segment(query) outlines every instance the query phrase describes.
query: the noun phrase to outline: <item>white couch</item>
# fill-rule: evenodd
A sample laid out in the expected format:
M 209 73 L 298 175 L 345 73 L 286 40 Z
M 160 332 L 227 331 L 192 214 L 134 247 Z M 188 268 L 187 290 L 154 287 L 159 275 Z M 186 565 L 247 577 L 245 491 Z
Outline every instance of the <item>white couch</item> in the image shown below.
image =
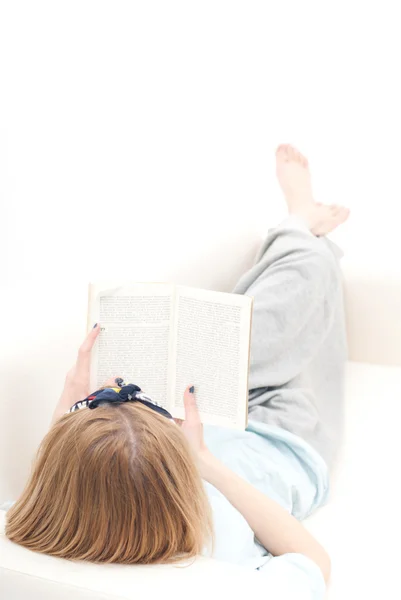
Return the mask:
M 348 365 L 347 392 L 346 436 L 333 481 L 331 501 L 305 524 L 328 549 L 332 558 L 332 578 L 328 595 L 331 600 L 378 597 L 401 597 L 401 587 L 398 576 L 397 544 L 401 533 L 397 492 L 398 484 L 397 444 L 401 418 L 401 281 L 394 279 L 394 275 L 370 272 L 359 265 L 343 263 L 350 361 Z M 5 600 L 122 599 L 168 597 L 182 598 L 212 596 L 241 597 L 254 592 L 262 599 L 264 593 L 256 574 L 202 558 L 185 568 L 167 566 L 133 567 L 116 565 L 102 566 L 86 563 L 76 563 L 32 553 L 8 541 L 4 535 L 5 513 L 0 511 L 0 599 Z M 167 278 L 191 285 L 229 289 L 237 277 L 252 261 L 256 246 L 246 240 L 248 250 L 247 259 L 238 263 L 238 244 L 227 245 L 210 278 L 211 256 L 203 256 L 193 268 L 183 265 L 180 272 L 166 274 Z M 282 598 L 278 589 L 277 599 Z

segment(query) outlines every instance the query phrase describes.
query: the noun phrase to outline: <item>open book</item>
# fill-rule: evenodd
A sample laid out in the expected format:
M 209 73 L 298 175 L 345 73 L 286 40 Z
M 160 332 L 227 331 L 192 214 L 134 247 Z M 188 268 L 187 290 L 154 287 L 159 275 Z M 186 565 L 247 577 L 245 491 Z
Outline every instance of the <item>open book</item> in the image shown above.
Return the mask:
M 248 411 L 248 380 L 253 297 L 213 291 L 165 283 L 135 283 L 113 288 L 91 283 L 89 292 L 88 328 L 98 321 L 101 327 L 101 332 L 93 353 L 91 371 L 91 389 L 98 389 L 112 376 L 122 376 L 125 382 L 137 384 L 143 391 L 177 418 L 184 418 L 183 395 L 187 385 L 195 385 L 195 395 L 201 418 L 203 423 L 241 429 L 246 428 Z

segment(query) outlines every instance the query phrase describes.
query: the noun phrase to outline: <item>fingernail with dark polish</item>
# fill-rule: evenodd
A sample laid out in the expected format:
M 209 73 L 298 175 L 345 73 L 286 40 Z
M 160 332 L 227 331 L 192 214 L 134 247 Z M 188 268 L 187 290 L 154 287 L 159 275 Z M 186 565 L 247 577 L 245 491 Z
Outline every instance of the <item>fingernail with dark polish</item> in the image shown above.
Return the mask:
M 93 326 L 93 329 L 97 327 L 98 323 L 94 323 L 96 324 Z
M 189 388 L 189 392 L 192 394 L 194 394 L 194 386 L 192 386 Z

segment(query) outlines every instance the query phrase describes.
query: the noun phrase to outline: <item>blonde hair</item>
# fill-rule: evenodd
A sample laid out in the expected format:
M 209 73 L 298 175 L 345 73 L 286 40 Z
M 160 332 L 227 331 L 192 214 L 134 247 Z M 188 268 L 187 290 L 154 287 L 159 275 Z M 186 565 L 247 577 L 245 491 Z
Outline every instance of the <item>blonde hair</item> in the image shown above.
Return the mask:
M 112 563 L 145 563 L 170 562 L 195 556 L 212 540 L 211 513 L 202 482 L 186 439 L 178 426 L 171 421 L 139 403 L 125 403 L 117 405 L 103 405 L 93 410 L 85 409 L 64 415 L 50 430 L 41 444 L 31 477 L 21 497 L 7 513 L 6 535 L 11 540 L 31 550 L 70 559 Z

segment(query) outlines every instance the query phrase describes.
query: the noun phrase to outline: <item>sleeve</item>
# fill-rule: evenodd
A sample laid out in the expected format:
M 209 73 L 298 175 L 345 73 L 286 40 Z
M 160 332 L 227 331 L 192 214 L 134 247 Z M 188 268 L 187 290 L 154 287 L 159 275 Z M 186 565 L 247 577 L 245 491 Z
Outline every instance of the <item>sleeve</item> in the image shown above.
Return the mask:
M 310 559 L 303 555 L 294 553 L 290 553 L 277 557 L 272 557 L 263 565 L 258 570 L 262 576 L 267 578 L 270 596 L 278 600 L 324 600 L 326 592 L 326 586 L 322 572 L 316 564 Z

